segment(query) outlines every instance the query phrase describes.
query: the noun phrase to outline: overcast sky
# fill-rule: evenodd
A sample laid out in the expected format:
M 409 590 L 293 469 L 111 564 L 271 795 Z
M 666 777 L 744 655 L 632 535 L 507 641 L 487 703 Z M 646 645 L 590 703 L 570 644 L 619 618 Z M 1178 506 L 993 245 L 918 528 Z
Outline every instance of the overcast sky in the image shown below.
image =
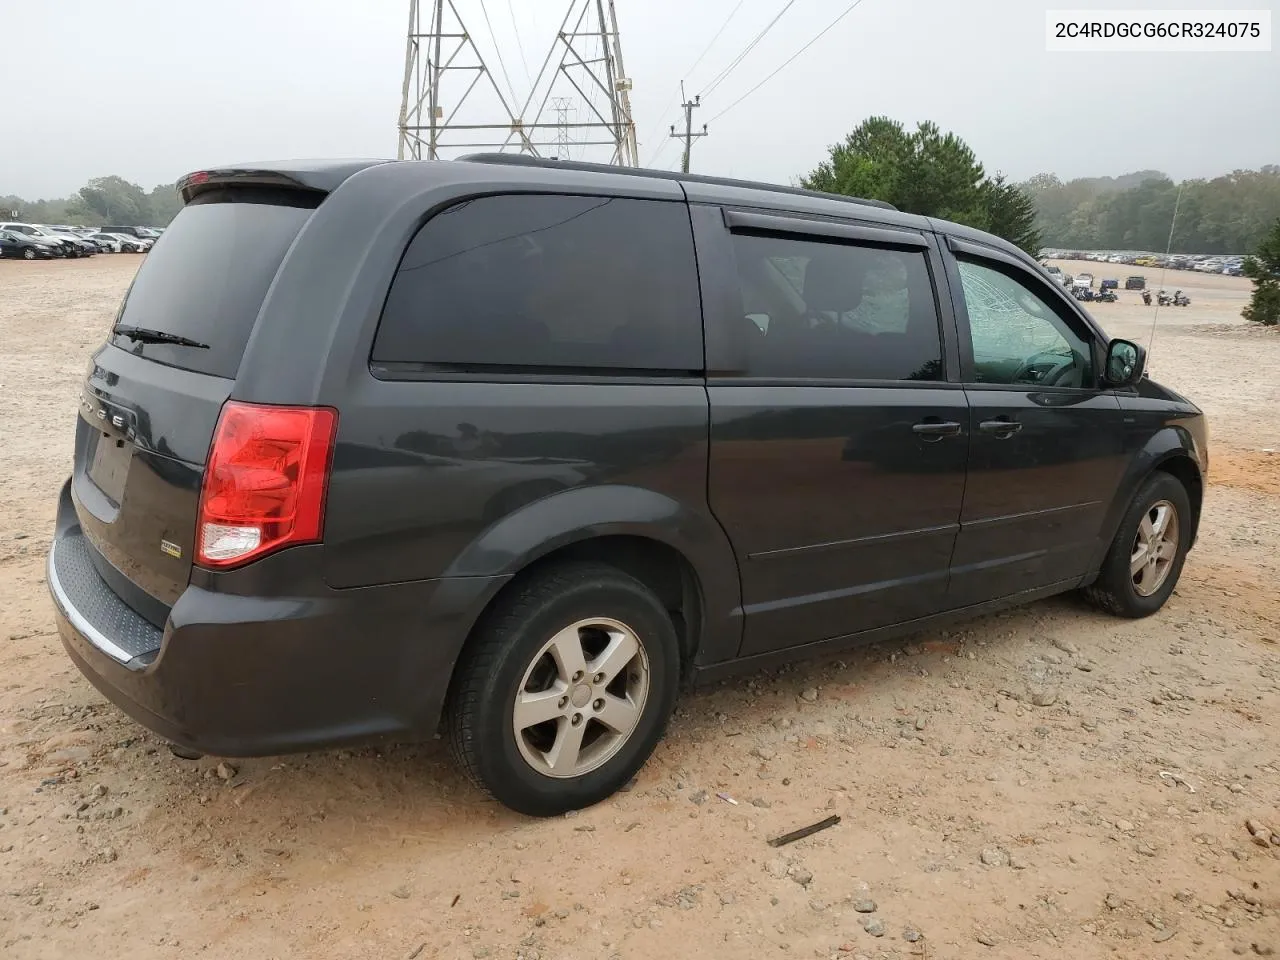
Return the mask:
M 1069 4 L 1014 0 L 866 0 L 784 72 L 719 118 L 713 119 L 816 34 L 846 6 L 846 0 L 796 0 L 758 46 L 704 98 L 695 123 L 709 122 L 711 135 L 694 145 L 696 171 L 787 182 L 816 165 L 830 146 L 868 115 L 885 114 L 911 125 L 927 118 L 965 138 L 988 169 L 1019 179 L 1047 170 L 1066 178 L 1157 168 L 1181 180 L 1280 162 L 1280 52 L 1197 54 L 1050 54 L 1044 50 L 1044 10 Z M 0 103 L 0 193 L 34 198 L 69 194 L 94 176 L 116 173 L 149 187 L 200 167 L 236 161 L 314 156 L 395 156 L 409 1 L 400 0 L 0 0 L 4 77 Z M 704 90 L 784 5 L 786 0 L 744 0 L 715 44 L 694 64 L 740 0 L 616 0 L 643 162 L 678 165 L 679 148 L 666 140 L 668 125 L 679 120 L 678 85 L 684 78 L 690 95 Z M 533 75 L 545 56 L 570 0 L 484 0 L 510 79 L 520 100 L 529 89 L 511 12 Z M 505 89 L 480 0 L 454 0 Z M 1277 0 L 1129 2 L 1124 7 L 1276 7 Z M 472 122 L 485 122 L 489 99 L 461 113 Z M 572 118 L 586 117 L 586 105 L 576 102 Z

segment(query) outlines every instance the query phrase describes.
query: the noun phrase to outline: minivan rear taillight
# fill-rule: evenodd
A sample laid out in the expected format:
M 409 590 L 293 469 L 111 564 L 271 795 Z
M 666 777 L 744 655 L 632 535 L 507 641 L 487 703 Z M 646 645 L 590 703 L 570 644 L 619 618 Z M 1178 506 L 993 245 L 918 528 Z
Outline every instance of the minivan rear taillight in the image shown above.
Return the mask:
M 289 545 L 321 540 L 325 500 L 337 423 L 337 412 L 330 408 L 271 406 L 228 401 L 221 410 L 204 473 L 197 523 L 196 563 L 206 567 L 225 568 L 239 565 Z

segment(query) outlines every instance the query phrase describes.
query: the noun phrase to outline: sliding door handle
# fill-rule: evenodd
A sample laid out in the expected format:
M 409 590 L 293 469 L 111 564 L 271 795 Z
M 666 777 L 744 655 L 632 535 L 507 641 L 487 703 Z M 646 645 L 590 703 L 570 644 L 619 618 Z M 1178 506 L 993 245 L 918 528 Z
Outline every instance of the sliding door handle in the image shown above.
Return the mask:
M 961 431 L 961 423 L 952 421 L 924 421 L 913 425 L 912 431 L 927 442 L 935 442 L 945 437 L 959 435 Z
M 984 421 L 979 424 L 980 431 L 994 435 L 998 438 L 1007 438 L 1022 430 L 1022 424 L 1010 418 L 998 418 L 993 420 Z

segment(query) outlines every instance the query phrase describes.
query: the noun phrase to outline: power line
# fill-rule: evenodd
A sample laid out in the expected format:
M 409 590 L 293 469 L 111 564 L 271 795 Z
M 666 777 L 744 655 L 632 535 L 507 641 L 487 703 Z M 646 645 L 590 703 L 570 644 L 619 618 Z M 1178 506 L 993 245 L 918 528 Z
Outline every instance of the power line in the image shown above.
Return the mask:
M 738 55 L 730 64 L 715 77 L 702 92 L 702 95 L 710 95 L 732 72 L 761 41 L 794 4 L 797 0 L 788 0 L 781 10 Z
M 705 47 L 685 74 L 682 80 L 682 86 L 689 78 L 727 28 L 729 24 L 744 4 L 746 0 L 740 0 L 723 22 L 710 41 Z M 683 95 L 683 90 L 674 93 L 660 113 L 660 119 L 657 125 L 659 129 L 664 125 L 672 109 Z M 660 142 L 656 150 L 652 152 L 646 166 L 651 166 L 658 156 L 669 143 L 669 139 L 664 138 Z
M 649 162 L 646 166 L 653 167 L 657 160 L 674 141 L 669 137 L 663 140 L 658 150 L 654 153 Z
M 518 47 L 525 75 L 528 82 L 532 85 L 532 77 L 526 56 L 524 47 L 512 4 L 512 0 L 507 0 L 509 14 L 515 34 Z
M 783 70 L 803 54 L 850 13 L 864 1 L 856 0 L 846 8 L 826 27 L 771 73 L 723 110 L 714 116 L 708 123 L 712 123 L 723 116 L 766 84 L 775 76 Z
M 699 55 L 692 65 L 685 73 L 684 79 L 687 80 L 716 42 L 724 32 L 734 17 L 744 4 L 746 0 L 740 0 L 726 18 L 710 41 Z
M 501 53 L 501 48 L 497 40 L 496 34 L 493 29 L 489 14 L 484 0 L 480 0 L 480 5 L 496 54 L 503 76 L 514 103 L 517 98 Z

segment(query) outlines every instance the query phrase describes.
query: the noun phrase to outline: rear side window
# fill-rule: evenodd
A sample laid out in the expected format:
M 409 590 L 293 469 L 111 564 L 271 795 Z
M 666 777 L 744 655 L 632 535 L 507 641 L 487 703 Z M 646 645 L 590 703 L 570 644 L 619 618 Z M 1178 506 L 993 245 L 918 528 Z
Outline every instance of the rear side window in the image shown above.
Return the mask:
M 943 379 L 941 334 L 933 288 L 924 253 L 788 237 L 733 234 L 742 303 L 742 329 L 747 341 L 747 376 L 931 381 Z
M 700 306 L 690 220 L 683 203 L 603 197 L 536 195 L 502 195 L 468 200 L 435 216 L 412 239 L 391 287 L 371 355 L 374 362 L 437 365 L 448 367 L 594 369 L 686 372 L 703 368 L 703 351 Z
M 312 212 L 312 207 L 247 201 L 258 196 L 252 191 L 239 190 L 208 194 L 210 201 L 192 203 L 179 212 L 161 242 L 148 254 L 128 291 L 116 324 L 185 337 L 206 347 L 140 342 L 113 331 L 112 343 L 121 348 L 171 366 L 234 379 L 264 297 L 290 245 Z

